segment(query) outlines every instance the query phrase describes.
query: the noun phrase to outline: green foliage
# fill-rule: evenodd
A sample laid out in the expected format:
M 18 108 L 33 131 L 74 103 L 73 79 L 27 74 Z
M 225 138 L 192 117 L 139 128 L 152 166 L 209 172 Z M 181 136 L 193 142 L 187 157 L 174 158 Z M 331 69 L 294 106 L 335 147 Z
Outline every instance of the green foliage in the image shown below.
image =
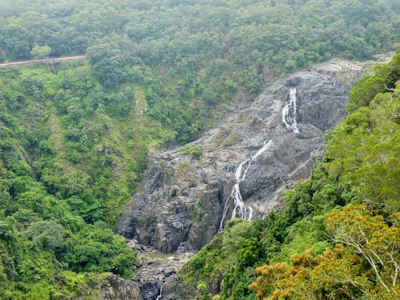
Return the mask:
M 18 152 L 2 158 L 11 167 L 4 167 L 3 172 L 10 172 L 11 168 L 17 168 L 27 176 L 36 176 L 43 184 L 49 194 L 58 195 L 59 199 L 65 199 L 70 208 L 90 223 L 103 220 L 110 224 L 116 221 L 118 213 L 134 191 L 146 167 L 148 148 L 157 146 L 171 138 L 169 133 L 147 115 L 138 115 L 134 110 L 134 101 L 141 103 L 135 108 L 139 109 L 145 105 L 141 89 L 134 85 L 121 85 L 119 90 L 103 88 L 92 75 L 88 64 L 83 62 L 65 64 L 56 64 L 48 67 L 38 66 L 0 70 L 0 87 L 2 91 L 0 105 L 3 109 L 0 118 L 0 125 L 5 128 L 0 132 L 2 148 L 18 147 Z M 14 144 L 10 142 L 16 134 L 20 143 Z M 22 165 L 23 160 L 28 163 Z
M 398 89 L 400 76 L 394 77 L 400 67 L 399 61 L 400 53 L 398 51 L 392 62 L 381 70 L 390 68 L 390 72 L 385 71 L 384 92 L 376 92 L 375 96 L 367 103 L 368 107 L 362 107 L 350 114 L 338 127 L 335 131 L 335 136 L 328 145 L 327 153 L 322 166 L 339 179 L 341 187 L 346 189 L 360 201 L 365 202 L 371 210 L 390 215 L 399 211 L 400 207 L 397 202 L 400 197 L 400 191 L 397 183 L 400 177 L 398 161 L 399 153 L 398 143 L 400 135 L 399 117 L 400 107 L 400 98 Z M 382 74 L 378 72 L 371 79 L 380 78 Z M 368 93 L 370 88 L 364 87 Z M 393 79 L 398 82 L 392 83 Z M 362 81 L 361 87 L 365 86 Z
M 48 56 L 51 52 L 51 48 L 48 46 L 40 46 L 36 45 L 32 50 L 30 53 L 34 58 L 42 59 L 48 57 Z
M 212 105 L 216 104 L 217 97 L 216 96 L 212 87 L 208 88 L 207 88 L 203 91 L 202 96 L 203 99 L 208 105 Z
M 239 262 L 246 266 L 251 266 L 259 259 L 260 255 L 260 248 L 261 244 L 260 243 L 256 237 L 252 237 L 254 238 L 247 239 L 244 241 L 238 253 L 239 255 Z
M 378 93 L 385 93 L 389 92 L 396 87 L 396 83 L 400 78 L 400 59 L 399 55 L 395 55 L 393 59 L 389 64 L 379 67 L 377 67 L 372 75 L 367 75 L 360 79 L 358 84 L 354 87 L 350 94 L 350 99 L 347 108 L 348 111 L 351 112 L 360 107 L 364 106 L 368 106 Z
M 211 300 L 212 295 L 208 293 L 206 284 L 204 282 L 200 282 L 198 286 L 197 285 L 197 290 L 199 293 L 199 300 Z
M 37 244 L 37 246 L 43 250 L 53 253 L 56 251 L 60 251 L 64 241 L 62 232 L 63 228 L 62 225 L 58 224 L 54 221 L 40 221 L 34 223 L 29 226 L 25 234 L 29 240 L 31 240 Z
M 70 269 L 78 273 L 85 271 L 89 271 L 98 273 L 107 272 L 112 272 L 127 277 L 132 274 L 131 271 L 134 257 L 130 249 L 126 247 L 125 239 L 117 235 L 114 235 L 112 231 L 108 229 L 104 229 L 92 225 L 88 225 L 77 234 L 67 240 L 64 244 L 64 253 L 62 256 L 61 261 L 67 264 Z
M 127 68 L 127 66 L 132 64 L 133 59 L 131 51 L 133 48 L 132 42 L 126 37 L 113 36 L 112 38 L 105 38 L 95 45 L 86 49 L 86 54 L 92 66 L 96 79 L 105 87 L 114 87 L 127 81 L 131 76 L 132 71 Z
M 67 203 L 68 203 L 72 210 L 78 212 L 80 216 L 88 222 L 93 223 L 100 219 L 101 215 L 101 205 L 100 201 L 96 199 L 92 189 L 89 188 L 84 190 L 80 196 L 74 195 L 67 199 Z
M 203 130 L 212 126 L 212 119 L 225 112 L 225 107 L 231 104 L 236 92 L 240 91 L 248 94 L 256 94 L 270 81 L 286 73 L 335 56 L 340 56 L 351 59 L 365 59 L 390 48 L 400 40 L 399 15 L 392 1 L 367 1 L 355 0 L 350 3 L 344 0 L 329 2 L 316 0 L 304 1 L 281 0 L 275 1 L 245 1 L 231 0 L 194 2 L 190 0 L 182 0 L 177 3 L 165 0 L 158 0 L 147 3 L 124 0 L 69 1 L 65 0 L 38 5 L 37 1 L 19 0 L 15 1 L 1 0 L 0 48 L 10 60 L 35 56 L 45 57 L 49 50 L 56 56 L 86 53 L 94 78 L 105 88 L 118 89 L 125 84 L 136 84 L 144 86 L 151 116 L 173 132 L 179 142 L 184 143 L 195 140 Z M 109 108 L 116 114 L 126 117 L 133 103 L 117 93 L 109 99 Z M 82 112 L 75 106 L 74 116 L 77 121 Z
M 194 145 L 189 145 L 182 147 L 179 151 L 179 153 L 182 155 L 190 155 L 195 159 L 199 160 L 202 156 L 203 154 L 203 150 L 201 145 L 196 146 Z
M 113 164 L 96 169 L 105 158 L 95 154 L 90 161 L 88 153 L 95 153 L 94 145 L 102 133 L 98 134 L 93 130 L 98 119 L 94 112 L 100 104 L 96 104 L 89 95 L 99 91 L 88 71 L 87 66 L 78 64 L 59 70 L 55 65 L 52 73 L 48 67 L 34 67 L 0 71 L 1 108 L 0 121 L 0 299 L 54 299 L 60 296 L 90 298 L 81 291 L 97 289 L 91 274 L 81 280 L 79 273 L 88 272 L 112 272 L 120 276 L 128 277 L 132 275 L 132 266 L 136 259 L 123 238 L 113 234 L 104 224 L 110 218 L 104 215 L 106 205 L 117 203 L 122 206 L 130 196 L 123 187 L 113 197 L 107 191 L 107 179 L 110 184 L 112 179 L 107 173 L 107 168 L 111 169 Z
M 135 258 L 122 240 L 108 229 L 116 220 L 120 211 L 136 188 L 147 166 L 147 155 L 151 149 L 175 140 L 183 144 L 194 140 L 234 103 L 237 93 L 256 94 L 267 83 L 286 73 L 335 56 L 362 59 L 391 48 L 399 39 L 399 7 L 391 1 L 248 1 L 225 0 L 221 1 L 127 1 L 96 0 L 48 1 L 44 6 L 40 1 L 0 0 L 0 61 L 86 53 L 89 62 L 58 63 L 0 70 L 0 299 L 23 299 L 83 298 L 82 292 L 92 280 L 92 273 L 85 277 L 82 272 L 112 272 L 121 276 L 130 277 Z M 255 294 L 246 288 L 256 276 L 255 265 L 289 259 L 293 253 L 311 247 L 319 254 L 327 245 L 321 214 L 351 202 L 366 201 L 374 211 L 388 215 L 399 210 L 398 199 L 398 125 L 399 54 L 391 64 L 362 79 L 351 95 L 348 111 L 353 113 L 327 139 L 329 143 L 327 156 L 308 181 L 301 182 L 284 196 L 287 206 L 281 213 L 271 213 L 266 221 L 246 222 L 235 220 L 182 269 L 186 282 L 218 282 L 225 273 L 220 298 L 255 299 Z M 180 153 L 201 159 L 202 146 L 187 146 Z M 185 160 L 179 165 L 177 176 L 185 177 L 194 170 Z M 226 147 L 240 137 L 233 134 L 220 143 Z M 208 299 L 212 296 L 199 284 L 202 299 Z M 198 222 L 202 217 L 195 213 Z

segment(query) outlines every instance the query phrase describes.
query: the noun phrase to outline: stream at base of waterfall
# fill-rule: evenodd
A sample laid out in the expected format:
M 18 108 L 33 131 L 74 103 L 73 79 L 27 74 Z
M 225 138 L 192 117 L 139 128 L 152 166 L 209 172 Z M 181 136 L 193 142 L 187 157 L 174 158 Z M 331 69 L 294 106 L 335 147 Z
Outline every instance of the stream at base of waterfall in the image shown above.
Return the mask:
M 252 220 L 253 208 L 245 205 L 242 198 L 239 185 L 241 180 L 245 180 L 247 173 L 251 166 L 254 161 L 262 154 L 266 151 L 273 146 L 273 142 L 269 140 L 269 142 L 264 144 L 264 145 L 251 159 L 247 159 L 238 166 L 235 172 L 236 183 L 233 187 L 230 195 L 226 201 L 223 214 L 221 221 L 219 230 L 222 231 L 225 219 L 231 203 L 231 199 L 235 200 L 234 201 L 234 208 L 232 212 L 231 221 L 237 217 L 248 220 Z M 243 173 L 243 167 L 247 165 L 246 169 Z

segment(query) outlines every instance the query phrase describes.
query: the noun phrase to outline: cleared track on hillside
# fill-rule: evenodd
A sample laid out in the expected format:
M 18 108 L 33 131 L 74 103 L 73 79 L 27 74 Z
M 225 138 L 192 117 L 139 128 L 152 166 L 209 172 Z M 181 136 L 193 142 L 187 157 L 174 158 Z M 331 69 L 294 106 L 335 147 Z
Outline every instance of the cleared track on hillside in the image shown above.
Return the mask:
M 71 56 L 56 58 L 41 59 L 37 59 L 18 61 L 2 63 L 1 62 L 0 67 L 8 67 L 24 65 L 39 63 L 45 63 L 43 64 L 60 61 L 77 60 L 82 60 L 86 59 L 85 55 L 78 55 L 76 56 Z

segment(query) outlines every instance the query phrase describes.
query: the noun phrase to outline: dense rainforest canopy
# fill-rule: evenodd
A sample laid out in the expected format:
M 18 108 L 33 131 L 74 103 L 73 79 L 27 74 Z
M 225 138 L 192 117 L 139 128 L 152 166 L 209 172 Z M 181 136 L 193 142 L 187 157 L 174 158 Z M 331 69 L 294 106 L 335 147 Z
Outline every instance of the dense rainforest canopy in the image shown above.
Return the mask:
M 396 0 L 330 1 L 277 0 L 265 1 L 231 0 L 178 0 L 133 1 L 123 0 L 54 0 L 50 1 L 0 0 L 0 61 L 7 61 L 65 55 L 86 54 L 87 61 L 66 62 L 0 69 L 0 299 L 49 299 L 82 295 L 83 286 L 107 271 L 127 278 L 132 275 L 136 257 L 127 247 L 124 240 L 109 229 L 141 180 L 148 152 L 151 148 L 194 140 L 205 130 L 211 128 L 246 95 L 255 95 L 269 82 L 285 74 L 335 56 L 351 59 L 365 59 L 398 46 L 400 41 L 400 4 Z M 275 219 L 271 215 L 268 234 L 264 234 L 262 222 L 247 223 L 249 238 L 243 245 L 256 252 L 241 251 L 246 267 L 253 268 L 249 275 L 238 268 L 241 278 L 233 293 L 255 296 L 246 288 L 256 275 L 253 266 L 276 262 L 272 258 L 281 254 L 288 262 L 291 255 L 321 242 L 317 255 L 327 248 L 328 242 L 310 233 L 307 226 L 323 226 L 322 214 L 335 206 L 351 202 L 354 197 L 374 199 L 376 205 L 368 204 L 370 211 L 386 213 L 385 218 L 397 211 L 396 191 L 387 180 L 376 180 L 378 174 L 373 163 L 364 165 L 362 159 L 378 159 L 365 149 L 358 149 L 356 140 L 344 145 L 356 147 L 348 157 L 340 145 L 361 123 L 372 147 L 376 135 L 368 136 L 373 124 L 383 132 L 396 130 L 395 123 L 376 121 L 393 117 L 384 114 L 386 102 L 374 99 L 376 94 L 392 95 L 384 88 L 395 89 L 399 70 L 389 68 L 363 80 L 353 92 L 349 110 L 358 113 L 345 127 L 328 135 L 331 145 L 327 155 L 328 165 L 315 172 L 311 181 L 300 183 L 297 189 L 287 194 L 288 208 Z M 240 279 L 233 268 L 224 281 L 227 287 Z M 381 166 L 380 172 L 387 177 L 396 170 L 395 163 Z M 211 275 L 214 266 L 209 262 L 206 269 L 201 261 L 196 269 Z M 395 140 L 387 140 L 382 149 L 390 149 Z M 353 162 L 359 173 L 348 174 Z M 304 219 L 302 225 L 290 227 Z
M 331 1 L 309 0 L 248 1 L 230 0 L 179 0 L 132 1 L 86 0 L 18 1 L 1 0 L 0 23 L 0 59 L 12 60 L 46 56 L 50 51 L 52 56 L 87 53 L 95 79 L 105 88 L 115 88 L 122 84 L 136 83 L 146 86 L 146 95 L 152 116 L 173 131 L 175 137 L 182 143 L 195 139 L 203 129 L 212 126 L 211 117 L 225 111 L 238 88 L 252 94 L 259 92 L 266 82 L 280 75 L 338 55 L 350 59 L 365 59 L 399 44 L 400 36 L 400 4 L 395 0 Z

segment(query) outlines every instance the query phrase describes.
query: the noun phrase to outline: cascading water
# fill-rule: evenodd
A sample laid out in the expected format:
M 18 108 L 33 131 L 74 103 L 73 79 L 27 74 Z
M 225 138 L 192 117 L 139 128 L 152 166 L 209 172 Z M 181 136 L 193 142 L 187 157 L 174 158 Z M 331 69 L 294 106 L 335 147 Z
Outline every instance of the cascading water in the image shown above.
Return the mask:
M 235 172 L 236 183 L 233 187 L 230 195 L 227 200 L 225 204 L 223 215 L 221 221 L 219 230 L 221 231 L 223 228 L 223 224 L 230 206 L 230 200 L 233 199 L 234 201 L 234 207 L 231 218 L 233 220 L 237 216 L 243 219 L 251 220 L 252 218 L 253 210 L 251 206 L 246 207 L 243 201 L 240 191 L 240 187 L 239 185 L 240 181 L 245 179 L 248 171 L 251 166 L 252 162 L 271 147 L 272 147 L 274 142 L 270 141 L 264 145 L 251 159 L 247 159 L 238 166 Z M 246 169 L 243 174 L 243 167 L 248 164 Z
M 160 289 L 160 293 L 159 296 L 155 299 L 157 300 L 161 300 L 162 294 L 162 285 Z
M 289 100 L 283 108 L 282 113 L 282 121 L 286 126 L 288 128 L 292 128 L 292 130 L 296 133 L 300 133 L 299 129 L 298 128 L 296 119 L 297 109 L 297 99 L 296 95 L 297 91 L 294 87 L 294 89 L 290 89 L 289 98 Z

